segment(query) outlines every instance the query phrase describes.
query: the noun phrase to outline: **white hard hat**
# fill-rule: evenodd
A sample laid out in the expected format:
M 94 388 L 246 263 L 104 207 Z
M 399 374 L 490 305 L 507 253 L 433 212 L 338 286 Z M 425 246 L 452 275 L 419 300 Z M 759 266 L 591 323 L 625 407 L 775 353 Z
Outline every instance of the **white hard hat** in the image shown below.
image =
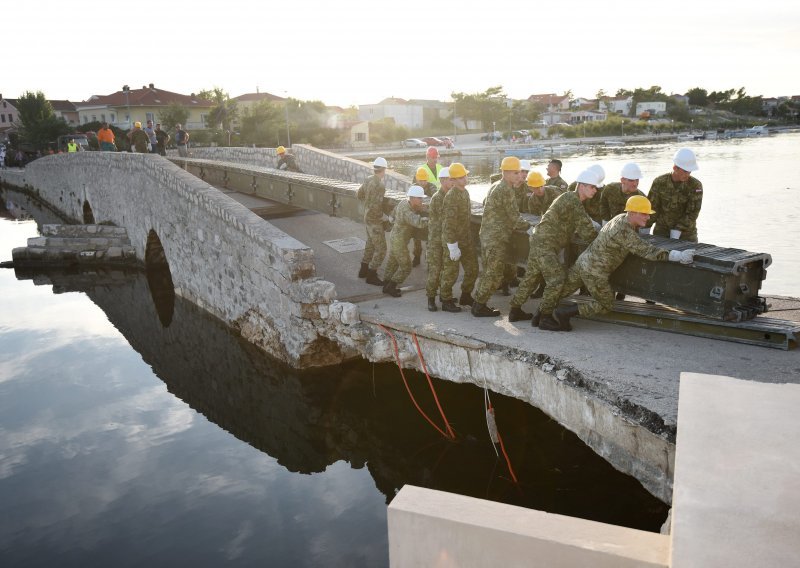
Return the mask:
M 440 178 L 449 178 L 450 176 L 449 167 L 444 167 L 439 171 L 438 176 Z
M 597 171 L 590 168 L 584 170 L 577 176 L 576 181 L 578 183 L 582 183 L 592 185 L 597 187 L 601 184 L 601 179 Z
M 638 164 L 632 162 L 630 163 L 626 163 L 622 168 L 620 176 L 627 179 L 634 180 L 638 180 L 642 179 L 643 175 L 641 170 Z
M 673 161 L 674 165 L 686 171 L 692 172 L 698 170 L 699 168 L 695 154 L 690 148 L 681 148 L 674 154 Z
M 597 183 L 592 185 L 602 187 L 605 176 L 605 172 L 603 167 L 599 164 L 594 164 L 586 169 L 595 173 L 597 177 Z
M 523 159 L 521 160 L 520 161 L 520 169 L 526 171 L 530 171 L 531 169 L 531 165 L 530 160 L 527 160 Z
M 373 168 L 387 168 L 388 166 L 386 159 L 382 157 L 379 157 L 374 160 L 373 164 Z
M 407 192 L 407 197 L 424 197 L 425 195 L 424 191 L 422 187 L 415 185 L 411 185 Z

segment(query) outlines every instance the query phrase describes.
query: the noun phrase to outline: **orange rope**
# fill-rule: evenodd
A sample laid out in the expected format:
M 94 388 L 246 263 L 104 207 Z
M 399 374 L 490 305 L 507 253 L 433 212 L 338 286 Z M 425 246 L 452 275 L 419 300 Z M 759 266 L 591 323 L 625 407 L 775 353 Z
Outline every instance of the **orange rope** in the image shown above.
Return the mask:
M 440 403 L 428 372 L 426 364 L 419 345 L 417 336 L 415 332 L 412 332 L 412 336 L 415 344 L 419 360 L 426 376 L 429 386 L 441 416 L 446 426 L 448 434 L 451 439 L 455 439 L 455 434 L 451 427 Z
M 417 402 L 411 391 L 405 376 L 400 362 L 398 345 L 395 336 L 386 328 L 382 324 L 377 324 L 384 332 L 388 334 L 393 344 L 396 363 L 399 369 L 406 389 L 413 403 L 422 416 L 441 434 L 446 438 L 450 438 L 449 434 L 437 426 L 422 409 Z
M 510 459 L 505 448 L 502 437 L 500 434 L 499 429 L 497 429 L 497 434 L 500 447 L 507 464 L 508 469 L 514 483 L 518 484 L 517 478 L 511 464 Z M 488 403 L 488 409 L 492 411 L 494 410 L 492 406 L 490 400 Z

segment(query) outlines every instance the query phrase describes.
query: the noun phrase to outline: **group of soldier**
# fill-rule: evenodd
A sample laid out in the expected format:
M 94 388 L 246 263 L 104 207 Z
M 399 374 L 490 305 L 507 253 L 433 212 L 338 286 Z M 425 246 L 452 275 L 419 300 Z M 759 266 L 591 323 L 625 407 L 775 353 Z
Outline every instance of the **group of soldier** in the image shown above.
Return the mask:
M 487 304 L 494 291 L 517 288 L 510 302 L 509 322 L 531 320 L 533 326 L 550 331 L 571 331 L 570 318 L 576 315 L 589 316 L 610 311 L 615 296 L 608 279 L 629 253 L 654 261 L 693 262 L 695 250 L 666 250 L 639 237 L 644 233 L 697 243 L 697 219 L 702 201 L 702 184 L 690 174 L 698 168 L 694 151 L 683 147 L 674 154 L 672 171 L 654 179 L 648 197 L 637 188 L 643 174 L 637 163 L 624 164 L 618 181 L 604 186 L 605 170 L 598 164 L 585 168 L 569 186 L 560 176 L 561 161 L 552 159 L 547 167 L 548 179 L 531 169 L 529 162 L 510 156 L 504 158 L 484 201 L 483 214 L 478 236 L 481 258 L 479 277 L 478 247 L 471 230 L 471 202 L 467 186 L 468 171 L 458 161 L 445 168 L 438 161 L 438 151 L 434 147 L 428 148 L 426 164 L 417 170 L 406 198 L 394 208 L 390 237 L 389 258 L 382 279 L 377 273 L 387 253 L 385 234 L 391 220 L 384 195 L 387 161 L 378 157 L 373 164 L 374 173 L 358 188 L 359 199 L 364 200 L 367 241 L 358 276 L 392 296 L 400 297 L 402 284 L 420 260 L 421 242 L 413 237 L 418 230 L 427 230 L 427 308 L 438 312 L 436 297 L 438 292 L 443 312 L 461 312 L 461 306 L 469 307 L 474 317 L 497 317 L 501 313 Z M 510 258 L 512 233 L 526 229 L 530 237 L 529 255 L 522 279 L 517 279 L 517 268 Z M 587 290 L 592 300 L 579 304 L 563 300 L 579 289 Z M 525 312 L 522 306 L 532 297 L 542 297 L 536 313 Z M 461 270 L 463 274 L 458 303 L 452 293 Z M 541 217 L 532 229 L 522 213 Z M 575 242 L 584 244 L 577 256 L 571 256 Z M 415 239 L 413 259 L 408 249 L 408 241 Z M 425 196 L 431 197 L 427 209 L 423 202 Z

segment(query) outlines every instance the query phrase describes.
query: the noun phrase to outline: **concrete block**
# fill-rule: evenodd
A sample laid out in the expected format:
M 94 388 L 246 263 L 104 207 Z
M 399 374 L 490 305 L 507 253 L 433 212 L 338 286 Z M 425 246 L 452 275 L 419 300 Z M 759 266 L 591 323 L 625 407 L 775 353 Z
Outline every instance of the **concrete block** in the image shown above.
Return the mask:
M 111 260 L 117 260 L 123 258 L 123 251 L 121 247 L 110 247 L 107 251 L 107 257 Z

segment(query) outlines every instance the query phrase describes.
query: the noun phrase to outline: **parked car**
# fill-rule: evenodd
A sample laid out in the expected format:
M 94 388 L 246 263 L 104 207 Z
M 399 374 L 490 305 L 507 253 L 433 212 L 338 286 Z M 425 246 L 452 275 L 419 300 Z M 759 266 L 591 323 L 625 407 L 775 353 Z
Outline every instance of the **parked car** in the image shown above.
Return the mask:
M 421 139 L 429 146 L 445 146 L 444 142 L 440 139 L 435 137 L 425 137 Z
M 422 140 L 414 138 L 409 138 L 401 142 L 401 147 L 426 147 L 429 145 Z
M 453 148 L 455 144 L 453 138 L 448 136 L 437 136 L 443 143 L 445 147 L 445 148 L 450 149 L 448 148 Z
M 493 132 L 491 132 L 484 134 L 486 135 L 481 136 L 481 141 L 498 141 L 502 139 L 502 135 L 497 131 Z

